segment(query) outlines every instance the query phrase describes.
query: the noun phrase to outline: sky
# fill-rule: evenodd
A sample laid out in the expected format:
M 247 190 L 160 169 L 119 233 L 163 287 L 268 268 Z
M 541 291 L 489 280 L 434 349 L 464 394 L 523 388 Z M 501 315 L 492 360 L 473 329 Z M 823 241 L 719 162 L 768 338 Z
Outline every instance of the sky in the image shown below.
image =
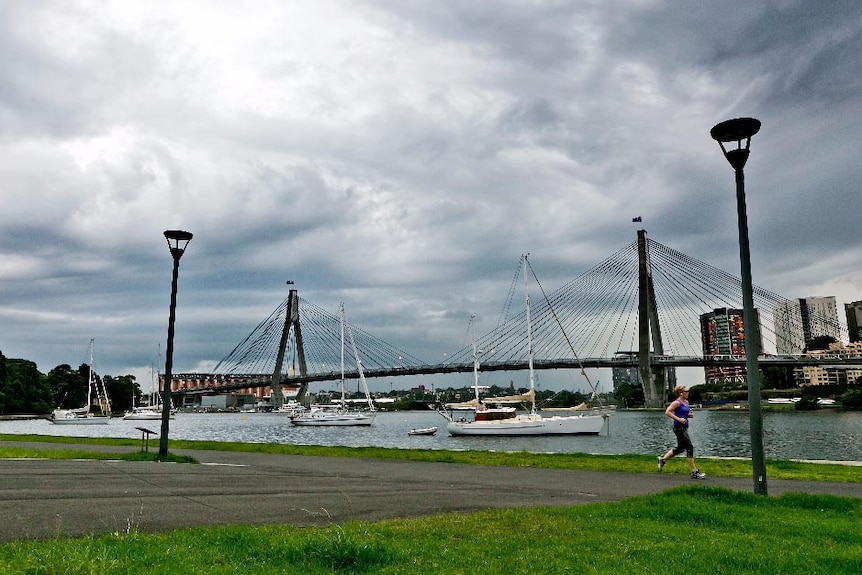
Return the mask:
M 335 313 L 343 301 L 350 322 L 430 364 L 465 345 L 465 329 L 473 313 L 480 333 L 493 329 L 520 255 L 526 252 L 548 290 L 562 286 L 632 241 L 642 226 L 653 240 L 738 276 L 740 263 L 733 173 L 708 131 L 721 120 L 751 116 L 762 121 L 745 171 L 753 283 L 788 297 L 835 296 L 839 306 L 862 299 L 859 184 L 862 180 L 862 7 L 854 1 L 829 1 L 485 0 L 429 2 L 405 0 L 140 0 L 94 1 L 0 0 L 0 350 L 7 357 L 33 360 L 44 374 L 60 364 L 84 364 L 93 338 L 97 372 L 149 381 L 154 364 L 162 372 L 169 310 L 172 262 L 162 231 L 181 228 L 195 234 L 180 264 L 173 372 L 209 371 L 281 303 L 292 280 L 303 298 Z

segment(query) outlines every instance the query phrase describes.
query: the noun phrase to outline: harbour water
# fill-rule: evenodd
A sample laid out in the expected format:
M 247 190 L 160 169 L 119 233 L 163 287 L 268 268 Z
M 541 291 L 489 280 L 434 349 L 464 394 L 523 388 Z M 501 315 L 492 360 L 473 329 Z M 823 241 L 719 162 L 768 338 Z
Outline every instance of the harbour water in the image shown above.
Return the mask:
M 627 454 L 661 454 L 674 444 L 670 421 L 659 411 L 620 411 L 611 416 L 604 431 L 598 436 L 482 437 L 451 437 L 445 430 L 446 421 L 436 412 L 430 411 L 380 412 L 371 427 L 294 427 L 285 415 L 266 413 L 180 413 L 170 421 L 170 437 L 174 439 L 205 440 L 335 446 L 369 446 L 427 449 L 525 451 L 535 452 Z M 830 409 L 808 412 L 763 412 L 764 448 L 768 458 L 849 461 L 862 461 L 862 413 Z M 697 410 L 691 424 L 690 434 L 696 449 L 696 456 L 750 457 L 749 424 L 748 412 L 741 410 Z M 59 426 L 44 420 L 0 421 L 0 433 L 52 435 L 80 437 L 116 437 L 141 438 L 140 426 L 160 432 L 160 421 L 128 421 L 118 418 L 106 425 L 86 426 Z M 408 436 L 410 428 L 439 427 L 435 436 Z

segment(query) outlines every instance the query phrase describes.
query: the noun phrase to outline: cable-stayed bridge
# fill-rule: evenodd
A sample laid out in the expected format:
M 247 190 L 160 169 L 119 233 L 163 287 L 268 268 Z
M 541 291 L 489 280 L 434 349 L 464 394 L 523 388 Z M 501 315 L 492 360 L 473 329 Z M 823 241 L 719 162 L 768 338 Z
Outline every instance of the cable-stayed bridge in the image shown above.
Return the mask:
M 553 292 L 546 292 L 531 264 L 524 267 L 528 275 L 526 289 L 529 293 L 534 365 L 535 369 L 578 369 L 627 366 L 638 367 L 645 383 L 656 386 L 655 395 L 668 386 L 667 367 L 745 366 L 744 348 L 722 355 L 704 354 L 701 317 L 718 309 L 742 309 L 741 281 L 737 277 L 646 237 L 646 231 L 640 230 L 637 239 Z M 204 388 L 212 392 L 273 386 L 273 400 L 280 399 L 280 385 L 303 386 L 315 381 L 329 381 L 341 379 L 342 317 L 299 297 L 295 289 L 289 296 L 218 364 L 211 374 L 177 374 L 172 383 L 175 392 L 186 393 Z M 754 290 L 761 344 L 760 365 L 831 365 L 862 364 L 862 358 L 824 354 L 816 358 L 802 354 L 803 315 L 792 310 L 795 301 L 755 285 Z M 529 354 L 525 286 L 520 264 L 495 329 L 477 339 L 482 371 L 527 369 Z M 443 362 L 431 363 L 415 357 L 348 322 L 344 328 L 354 337 L 365 378 L 467 372 L 473 370 L 473 345 L 448 354 Z M 834 317 L 807 318 L 807 325 L 822 325 L 825 334 L 838 334 L 841 341 L 848 341 L 846 328 Z M 354 361 L 347 361 L 346 379 L 358 378 Z

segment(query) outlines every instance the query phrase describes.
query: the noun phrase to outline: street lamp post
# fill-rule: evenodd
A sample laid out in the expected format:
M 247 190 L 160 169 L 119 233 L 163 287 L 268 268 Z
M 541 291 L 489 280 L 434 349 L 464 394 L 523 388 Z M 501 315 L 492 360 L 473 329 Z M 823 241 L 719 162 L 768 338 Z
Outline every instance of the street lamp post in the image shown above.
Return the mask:
M 712 138 L 718 142 L 725 157 L 735 171 L 743 303 L 743 319 L 745 336 L 746 374 L 748 389 L 751 451 L 752 451 L 752 472 L 755 494 L 767 495 L 766 469 L 763 442 L 761 403 L 758 362 L 760 331 L 754 309 L 747 216 L 744 185 L 744 167 L 749 156 L 750 138 L 760 130 L 761 122 L 753 118 L 737 118 L 722 122 L 714 126 L 710 132 Z M 736 142 L 736 149 L 727 149 L 724 143 Z
M 169 424 L 171 405 L 171 392 L 173 348 L 176 300 L 179 263 L 180 259 L 193 236 L 190 232 L 179 230 L 168 230 L 164 232 L 173 260 L 173 271 L 168 330 L 164 379 L 162 390 L 162 403 L 161 432 L 159 452 L 159 459 L 166 458 L 168 451 Z

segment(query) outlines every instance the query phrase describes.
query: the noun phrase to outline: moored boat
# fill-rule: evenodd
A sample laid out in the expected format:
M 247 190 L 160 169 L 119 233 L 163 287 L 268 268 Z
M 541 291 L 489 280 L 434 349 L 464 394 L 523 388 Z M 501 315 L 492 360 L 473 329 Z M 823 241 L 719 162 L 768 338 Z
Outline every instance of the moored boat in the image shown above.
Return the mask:
M 541 435 L 597 435 L 602 431 L 609 414 L 601 410 L 583 412 L 576 415 L 545 417 L 537 411 L 535 399 L 535 381 L 533 359 L 533 347 L 527 272 L 528 267 L 527 256 L 522 255 L 522 264 L 524 279 L 529 377 L 529 392 L 520 397 L 528 401 L 530 406 L 529 413 L 519 414 L 512 408 L 483 409 L 479 404 L 478 389 L 478 376 L 479 362 L 474 337 L 473 350 L 475 383 L 477 408 L 474 420 L 460 419 L 456 420 L 448 414 L 447 431 L 454 436 L 480 436 L 499 435 L 504 436 Z M 586 376 L 582 366 L 581 371 Z
M 94 340 L 91 338 L 89 346 L 89 358 L 86 403 L 83 407 L 67 409 L 59 407 L 52 412 L 51 423 L 58 425 L 97 425 L 109 423 L 111 409 L 106 387 L 97 379 L 93 369 L 94 347 Z M 95 413 L 91 411 L 94 390 L 101 413 Z
M 408 435 L 433 435 L 437 433 L 438 427 L 434 426 L 433 427 L 423 428 L 413 428 L 408 431 Z
M 78 413 L 74 410 L 55 409 L 52 414 L 51 422 L 56 425 L 94 425 L 109 424 L 111 417 L 106 415 L 97 415 L 90 413 Z
M 291 423 L 296 426 L 371 426 L 376 415 L 372 412 L 350 411 L 339 409 L 328 410 L 324 409 L 315 409 L 306 414 L 297 416 L 291 419 Z
M 138 407 L 125 413 L 123 417 L 124 420 L 160 420 L 162 416 L 161 408 L 146 406 L 144 407 Z M 170 419 L 174 419 L 173 412 L 169 416 Z
M 157 387 L 155 383 L 155 370 L 151 365 L 151 380 L 149 396 L 147 405 L 139 406 L 134 406 L 123 415 L 123 420 L 161 420 L 162 416 L 162 408 L 161 393 L 157 392 Z M 173 420 L 176 409 L 172 408 L 169 412 L 169 418 Z
M 340 307 L 341 315 L 341 404 L 331 409 L 313 408 L 307 412 L 299 412 L 291 416 L 290 423 L 296 426 L 369 426 L 373 424 L 376 412 L 364 374 L 357 347 L 351 330 L 346 333 L 349 337 L 361 383 L 363 387 L 368 408 L 360 410 L 349 408 L 344 400 L 346 392 L 344 358 L 346 322 L 343 302 Z

